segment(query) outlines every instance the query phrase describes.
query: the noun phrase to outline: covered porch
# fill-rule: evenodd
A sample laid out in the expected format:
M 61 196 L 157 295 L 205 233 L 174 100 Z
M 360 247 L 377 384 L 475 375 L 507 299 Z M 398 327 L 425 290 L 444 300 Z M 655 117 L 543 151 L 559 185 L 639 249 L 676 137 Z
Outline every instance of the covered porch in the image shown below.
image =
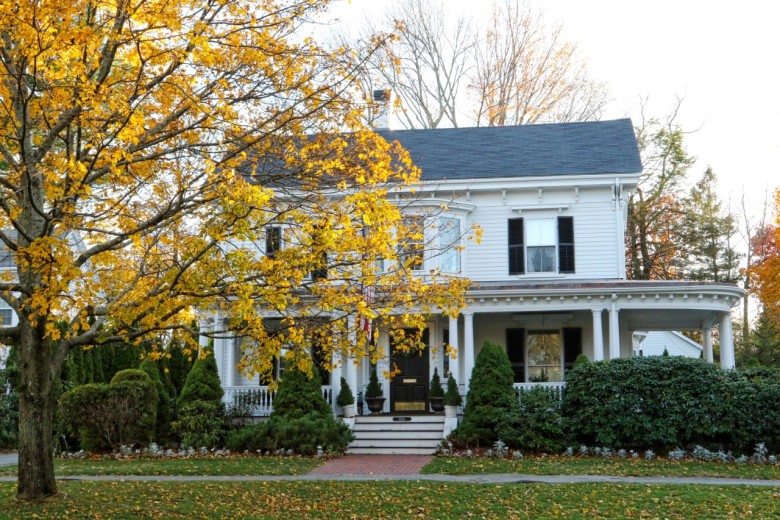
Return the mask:
M 547 386 L 559 394 L 563 391 L 566 371 L 571 369 L 577 356 L 583 354 L 592 361 L 634 356 L 632 337 L 633 331 L 700 331 L 705 361 L 714 362 L 713 335 L 719 339 L 721 367 L 730 369 L 735 367 L 731 310 L 742 298 L 744 291 L 734 285 L 699 282 L 665 281 L 593 281 L 580 283 L 554 283 L 482 284 L 470 291 L 466 307 L 457 318 L 430 316 L 424 340 L 428 347 L 405 369 L 411 371 L 390 380 L 383 375 L 394 363 L 389 335 L 378 328 L 378 344 L 384 355 L 378 366 L 379 381 L 386 399 L 383 413 L 427 413 L 427 389 L 435 368 L 445 385 L 447 375 L 452 374 L 459 384 L 462 395 L 466 395 L 476 356 L 486 339 L 505 347 L 515 374 L 515 386 L 519 391 L 535 385 Z M 240 375 L 235 368 L 241 354 L 239 345 L 225 341 L 215 347 L 227 405 L 247 405 L 255 416 L 267 416 L 273 408 L 273 395 L 267 388 Z M 323 395 L 339 414 L 335 401 L 341 376 L 346 379 L 360 404 L 369 378 L 369 364 L 366 360 L 332 359 L 334 368 L 323 383 Z M 369 414 L 365 405 L 362 413 Z

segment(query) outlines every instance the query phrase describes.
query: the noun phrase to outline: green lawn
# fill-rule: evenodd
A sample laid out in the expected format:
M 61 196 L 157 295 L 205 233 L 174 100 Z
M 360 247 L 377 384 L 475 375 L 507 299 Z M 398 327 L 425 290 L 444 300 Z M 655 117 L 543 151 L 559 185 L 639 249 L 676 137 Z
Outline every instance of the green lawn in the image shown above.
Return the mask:
M 735 518 L 750 516 L 754 518 L 777 518 L 780 514 L 780 490 L 774 488 L 695 486 L 592 484 L 557 485 L 539 484 L 488 485 L 482 484 L 454 484 L 419 482 L 329 482 L 144 483 L 134 482 L 60 482 L 61 497 L 39 504 L 21 504 L 12 499 L 14 488 L 13 484 L 0 484 L 0 518 L 286 518 L 426 518 L 658 518 L 681 519 Z
M 428 474 L 449 474 L 456 475 L 479 474 L 512 473 L 543 475 L 604 475 L 627 476 L 712 477 L 727 477 L 751 479 L 780 479 L 780 466 L 718 463 L 693 461 L 670 461 L 663 459 L 652 460 L 587 457 L 555 457 L 531 457 L 518 460 L 511 460 L 476 458 L 454 458 L 438 457 L 424 467 L 422 472 Z
M 297 475 L 306 474 L 324 462 L 320 459 L 289 457 L 236 457 L 169 459 L 141 459 L 119 460 L 79 459 L 55 459 L 55 472 L 57 476 L 76 475 Z M 0 475 L 16 475 L 16 466 L 0 467 Z
M 462 475 L 473 474 L 512 473 L 543 475 L 587 475 L 701 477 L 726 477 L 750 479 L 780 479 L 780 466 L 758 465 L 743 465 L 657 459 L 652 461 L 627 459 L 607 459 L 595 457 L 553 457 L 531 457 L 519 460 L 505 460 L 478 458 L 453 458 L 437 457 L 423 469 L 422 473 Z M 152 459 L 110 460 L 86 459 L 55 459 L 55 471 L 58 476 L 75 475 L 301 475 L 307 473 L 324 462 L 314 458 L 232 456 L 234 457 L 176 459 L 156 460 Z M 15 475 L 16 467 L 0 467 L 0 475 Z

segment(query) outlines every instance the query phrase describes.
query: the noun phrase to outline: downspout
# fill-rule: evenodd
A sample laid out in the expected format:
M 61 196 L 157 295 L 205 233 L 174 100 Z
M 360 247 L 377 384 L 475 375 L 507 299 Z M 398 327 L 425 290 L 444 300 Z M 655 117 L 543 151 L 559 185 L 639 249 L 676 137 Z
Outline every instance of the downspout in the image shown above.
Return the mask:
M 617 247 L 616 252 L 616 273 L 618 279 L 626 279 L 625 262 L 625 231 L 623 223 L 623 214 L 621 206 L 622 198 L 622 186 L 619 178 L 615 178 L 614 193 L 615 214 L 616 234 L 616 243 Z

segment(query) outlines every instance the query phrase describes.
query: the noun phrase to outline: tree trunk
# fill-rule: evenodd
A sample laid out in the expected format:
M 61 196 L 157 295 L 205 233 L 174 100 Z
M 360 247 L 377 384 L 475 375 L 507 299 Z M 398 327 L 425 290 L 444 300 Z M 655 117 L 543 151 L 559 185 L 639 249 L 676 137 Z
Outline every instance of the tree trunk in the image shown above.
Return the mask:
M 24 326 L 19 347 L 20 374 L 21 378 L 19 392 L 19 453 L 17 498 L 23 500 L 38 500 L 57 494 L 57 487 L 54 475 L 52 427 L 53 422 L 52 369 L 52 349 L 47 344 L 35 340 L 35 331 Z

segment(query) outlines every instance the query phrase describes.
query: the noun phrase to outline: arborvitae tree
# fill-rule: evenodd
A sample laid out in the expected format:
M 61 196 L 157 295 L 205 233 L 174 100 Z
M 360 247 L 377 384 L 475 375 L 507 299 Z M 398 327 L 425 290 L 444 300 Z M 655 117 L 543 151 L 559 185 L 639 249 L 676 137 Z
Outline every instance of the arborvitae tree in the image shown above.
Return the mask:
M 128 426 L 127 437 L 133 439 L 135 443 L 147 444 L 153 440 L 156 424 L 156 417 L 158 406 L 159 398 L 156 387 L 150 376 L 144 371 L 137 369 L 126 369 L 116 373 L 111 380 L 109 386 L 114 387 L 115 391 L 121 392 L 122 385 L 133 384 L 142 384 L 144 388 L 143 394 L 144 404 L 141 416 L 136 422 Z
M 169 357 L 165 360 L 165 365 L 168 369 L 171 382 L 175 388 L 175 394 L 179 396 L 187 379 L 188 375 L 192 368 L 197 354 L 191 355 L 185 354 L 183 345 L 178 340 L 173 340 L 168 345 L 166 349 Z
M 147 356 L 140 364 L 139 369 L 148 375 L 155 386 L 158 395 L 155 434 L 156 443 L 163 444 L 168 442 L 170 438 L 170 424 L 173 418 L 173 413 L 172 400 L 167 388 L 161 377 L 158 363 Z
M 224 393 L 220 381 L 216 361 L 211 347 L 205 348 L 205 356 L 199 356 L 189 373 L 177 400 L 177 404 L 179 408 L 188 403 L 199 400 L 215 402 L 220 402 Z
M 280 382 L 278 391 L 274 399 L 274 409 L 272 413 L 272 417 L 298 418 L 313 412 L 321 416 L 332 415 L 332 410 L 322 395 L 321 380 L 318 369 L 313 366 L 312 378 L 300 371 L 292 369 L 285 370 Z
M 737 231 L 737 220 L 735 215 L 723 208 L 716 192 L 716 177 L 711 167 L 708 167 L 704 174 L 691 190 L 690 196 L 685 200 L 684 238 L 688 254 L 684 276 L 688 279 L 721 282 L 735 282 L 738 278 L 738 272 L 740 256 L 734 248 L 733 238 Z
M 514 387 L 514 373 L 504 348 L 486 340 L 476 359 L 472 373 L 461 425 L 456 430 L 455 435 L 464 441 L 488 444 L 496 440 L 496 430 L 509 415 L 518 410 L 518 402 Z

